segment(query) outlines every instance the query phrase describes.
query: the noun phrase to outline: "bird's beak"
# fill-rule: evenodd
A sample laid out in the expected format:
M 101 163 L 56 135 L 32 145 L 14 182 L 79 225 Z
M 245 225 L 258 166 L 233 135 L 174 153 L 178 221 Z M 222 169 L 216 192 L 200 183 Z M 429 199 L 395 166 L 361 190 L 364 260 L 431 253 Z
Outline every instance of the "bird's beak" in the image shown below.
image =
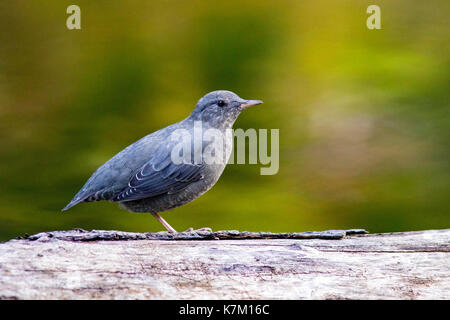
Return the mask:
M 258 105 L 258 104 L 262 104 L 264 102 L 260 100 L 248 100 L 246 101 L 240 105 L 241 109 L 245 109 L 251 106 Z

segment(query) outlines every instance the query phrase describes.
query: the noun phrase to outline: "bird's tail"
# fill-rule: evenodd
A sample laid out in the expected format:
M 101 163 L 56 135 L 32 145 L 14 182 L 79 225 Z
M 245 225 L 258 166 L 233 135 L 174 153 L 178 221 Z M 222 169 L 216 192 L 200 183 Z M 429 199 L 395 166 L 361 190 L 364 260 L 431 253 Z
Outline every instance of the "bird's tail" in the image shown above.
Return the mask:
M 75 196 L 70 203 L 65 206 L 61 211 L 65 211 L 71 208 L 79 203 L 84 201 L 86 199 L 83 197 Z

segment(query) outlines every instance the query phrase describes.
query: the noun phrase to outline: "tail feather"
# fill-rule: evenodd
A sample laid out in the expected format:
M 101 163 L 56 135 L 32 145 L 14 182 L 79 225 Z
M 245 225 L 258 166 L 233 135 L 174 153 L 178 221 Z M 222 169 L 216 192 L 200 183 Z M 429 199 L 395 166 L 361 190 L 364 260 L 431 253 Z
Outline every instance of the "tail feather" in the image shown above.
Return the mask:
M 61 211 L 66 211 L 79 203 L 84 201 L 85 199 L 86 198 L 76 197 L 71 201 L 71 202 L 64 207 Z

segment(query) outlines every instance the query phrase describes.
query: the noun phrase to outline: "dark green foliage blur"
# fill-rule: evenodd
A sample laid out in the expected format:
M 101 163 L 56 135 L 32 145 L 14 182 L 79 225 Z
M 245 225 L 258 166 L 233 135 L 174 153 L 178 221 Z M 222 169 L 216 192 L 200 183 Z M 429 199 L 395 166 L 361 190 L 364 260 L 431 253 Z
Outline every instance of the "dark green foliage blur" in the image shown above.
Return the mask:
M 149 214 L 130 214 L 107 202 L 82 204 L 65 213 L 60 212 L 96 168 L 129 144 L 149 133 L 186 117 L 200 97 L 211 90 L 226 89 L 234 91 L 244 98 L 265 100 L 263 105 L 246 110 L 237 121 L 235 128 L 280 128 L 280 170 L 276 176 L 260 176 L 260 165 L 230 165 L 214 188 L 195 202 L 162 215 L 178 230 L 208 226 L 214 229 L 233 229 L 255 231 L 298 231 L 365 227 L 372 232 L 412 230 L 450 227 L 450 115 L 450 4 L 449 0 L 413 1 L 347 1 L 329 0 L 307 1 L 104 1 L 49 1 L 7 0 L 0 5 L 0 241 L 28 233 L 58 229 L 117 229 L 129 231 L 159 231 L 163 227 Z M 366 9 L 370 3 L 381 6 L 382 30 L 367 30 Z M 66 9 L 71 3 L 81 6 L 82 30 L 67 30 Z

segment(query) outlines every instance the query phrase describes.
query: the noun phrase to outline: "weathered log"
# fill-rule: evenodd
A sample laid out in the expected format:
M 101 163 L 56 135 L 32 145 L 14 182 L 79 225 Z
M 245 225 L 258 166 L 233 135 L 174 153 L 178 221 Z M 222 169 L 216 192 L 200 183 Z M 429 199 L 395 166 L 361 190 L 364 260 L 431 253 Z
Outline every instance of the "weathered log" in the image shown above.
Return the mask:
M 229 231 L 170 234 L 166 232 L 156 233 L 134 233 L 115 231 L 87 231 L 79 229 L 70 231 L 58 231 L 38 234 L 0 244 L 0 299 L 450 299 L 450 229 L 386 234 L 366 234 L 360 229 L 302 233 L 256 233 Z
M 136 233 L 110 230 L 96 230 L 88 231 L 81 229 L 74 229 L 76 230 L 64 231 L 43 232 L 33 235 L 26 235 L 16 239 L 27 239 L 33 241 L 53 238 L 53 239 L 73 241 L 119 240 L 198 240 L 251 239 L 341 239 L 348 235 L 363 234 L 368 232 L 363 229 L 335 230 L 289 233 L 254 232 L 231 230 L 212 232 L 200 231 L 188 232 L 170 233 L 166 231 L 155 233 L 150 232 L 146 233 Z

